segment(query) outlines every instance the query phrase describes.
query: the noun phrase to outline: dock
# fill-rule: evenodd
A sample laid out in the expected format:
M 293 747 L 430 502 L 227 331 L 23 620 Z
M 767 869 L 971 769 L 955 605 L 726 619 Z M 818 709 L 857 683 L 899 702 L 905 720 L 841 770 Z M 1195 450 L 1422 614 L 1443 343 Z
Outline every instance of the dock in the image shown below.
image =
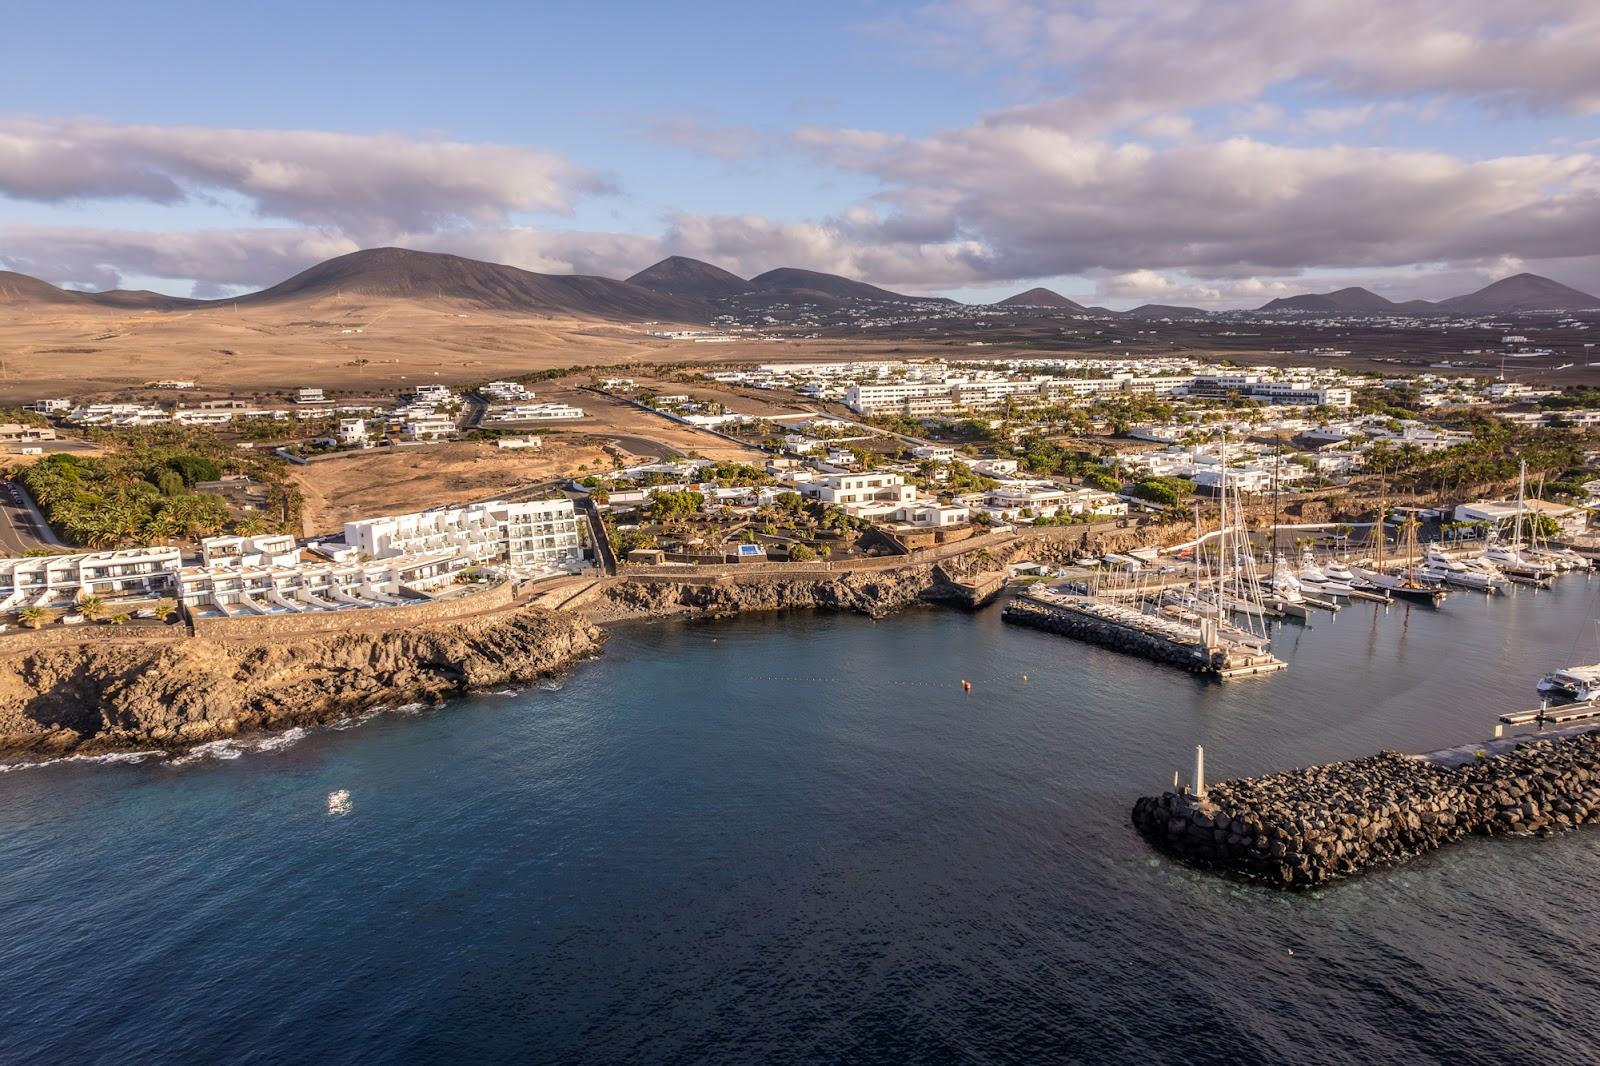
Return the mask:
M 1286 664 L 1261 646 L 1246 639 L 1247 635 L 1209 619 L 1193 621 L 1147 614 L 1121 604 L 1044 589 L 1025 592 L 1008 602 L 1001 617 L 1007 622 L 1064 635 L 1223 680 L 1285 670 Z

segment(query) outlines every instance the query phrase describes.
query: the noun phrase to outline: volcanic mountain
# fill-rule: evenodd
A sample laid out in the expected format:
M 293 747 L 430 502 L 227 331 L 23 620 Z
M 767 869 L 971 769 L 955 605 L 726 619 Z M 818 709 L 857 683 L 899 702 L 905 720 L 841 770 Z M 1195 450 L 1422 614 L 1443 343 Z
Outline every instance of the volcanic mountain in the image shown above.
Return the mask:
M 1322 294 L 1303 294 L 1291 297 L 1274 299 L 1261 307 L 1260 311 L 1286 311 L 1346 314 L 1376 313 L 1393 310 L 1396 306 L 1393 302 L 1364 288 L 1353 286 Z
M 1397 303 L 1359 287 L 1351 287 L 1324 294 L 1306 294 L 1272 300 L 1257 310 L 1263 311 L 1289 311 L 1334 314 L 1393 313 L 1441 313 L 1492 314 L 1548 310 L 1570 311 L 1600 308 L 1599 298 L 1538 275 L 1522 273 L 1495 282 L 1475 292 L 1438 301 L 1413 300 Z
M 1084 306 L 1047 288 L 1035 287 L 1002 300 L 996 306 L 1046 308 L 1077 311 L 1085 310 Z
M 1143 304 L 1128 310 L 1125 314 L 1131 317 L 1151 319 L 1164 318 L 1191 318 L 1208 316 L 1210 312 L 1195 307 L 1157 304 Z
M 682 321 L 701 321 L 706 310 L 695 301 L 677 298 L 622 281 L 588 275 L 548 275 L 448 254 L 379 247 L 355 252 L 322 262 L 272 287 L 225 302 L 254 305 L 332 297 L 351 296 L 460 303 L 496 310 L 604 319 L 652 318 Z
M 1498 313 L 1549 310 L 1567 311 L 1600 308 L 1600 299 L 1542 276 L 1524 272 L 1497 281 L 1472 293 L 1440 301 L 1436 305 L 1439 309 L 1471 313 Z
M 704 261 L 682 256 L 670 256 L 625 279 L 627 283 L 667 295 L 702 300 L 724 298 L 748 293 L 758 286 L 726 270 Z
M 94 292 L 62 289 L 29 275 L 0 270 L 0 306 L 44 305 L 63 306 L 79 306 L 92 305 L 123 309 L 152 310 L 167 310 L 200 305 L 202 301 L 169 296 L 144 290 L 113 290 Z
M 836 275 L 795 268 L 776 268 L 752 278 L 752 286 L 776 292 L 793 293 L 798 296 L 813 293 L 837 299 L 853 299 L 874 302 L 932 302 L 955 303 L 947 298 L 916 297 L 893 292 L 862 282 Z

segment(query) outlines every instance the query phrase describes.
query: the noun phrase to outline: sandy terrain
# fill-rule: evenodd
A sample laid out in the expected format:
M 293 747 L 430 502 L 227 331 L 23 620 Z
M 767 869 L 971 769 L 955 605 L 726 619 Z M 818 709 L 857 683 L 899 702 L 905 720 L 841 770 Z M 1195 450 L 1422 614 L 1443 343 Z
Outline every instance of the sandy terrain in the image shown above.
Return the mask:
M 677 345 L 646 335 L 647 327 L 468 312 L 415 303 L 353 300 L 348 304 L 325 300 L 312 308 L 135 312 L 98 308 L 0 309 L 0 404 L 30 401 L 44 395 L 104 396 L 160 379 L 194 380 L 203 388 L 245 392 L 317 385 L 332 390 L 393 392 L 423 380 L 455 384 L 558 367 L 726 358 L 734 346 Z
M 627 438 L 637 438 L 658 443 L 680 453 L 694 453 L 710 459 L 733 459 L 748 461 L 765 457 L 758 449 L 739 445 L 718 436 L 672 420 L 594 391 L 578 387 L 576 382 L 587 378 L 535 384 L 534 389 L 537 401 L 564 402 L 583 408 L 588 416 L 580 423 L 561 423 L 584 432 Z M 621 443 L 628 451 L 636 453 L 640 450 L 625 439 Z
M 615 464 L 598 441 L 559 438 L 545 434 L 545 447 L 532 451 L 503 450 L 486 443 L 464 442 L 408 447 L 387 447 L 347 453 L 291 468 L 291 473 L 304 494 L 303 531 L 307 535 L 338 533 L 346 520 L 422 510 L 436 505 L 458 504 L 492 497 L 565 475 L 579 474 L 586 465 L 590 470 L 611 469 Z

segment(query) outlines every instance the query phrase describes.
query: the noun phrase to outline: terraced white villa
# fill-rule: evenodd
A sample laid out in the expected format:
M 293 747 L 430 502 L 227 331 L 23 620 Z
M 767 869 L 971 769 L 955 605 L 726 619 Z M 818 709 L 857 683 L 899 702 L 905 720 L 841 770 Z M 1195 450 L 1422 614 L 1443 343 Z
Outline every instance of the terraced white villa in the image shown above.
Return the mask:
M 68 608 L 92 596 L 114 604 L 169 596 L 200 616 L 245 616 L 388 607 L 432 597 L 470 569 L 480 568 L 502 577 L 529 577 L 580 569 L 584 551 L 573 503 L 563 499 L 520 503 L 486 503 L 347 523 L 343 539 L 300 545 L 288 535 L 212 537 L 202 541 L 199 563 L 186 563 L 179 547 L 155 547 L 0 560 L 0 611 L 16 611 L 26 607 Z

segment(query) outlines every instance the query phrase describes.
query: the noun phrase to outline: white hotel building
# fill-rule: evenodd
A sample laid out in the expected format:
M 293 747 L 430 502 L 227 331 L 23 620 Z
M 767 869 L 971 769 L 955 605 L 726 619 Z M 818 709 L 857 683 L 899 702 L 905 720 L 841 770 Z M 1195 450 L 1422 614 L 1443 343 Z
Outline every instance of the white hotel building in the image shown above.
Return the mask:
M 575 511 L 570 499 L 521 503 L 490 503 L 347 523 L 344 544 L 319 545 L 306 552 L 288 535 L 214 537 L 203 540 L 200 565 L 184 565 L 180 548 L 160 547 L 0 560 L 0 611 L 32 606 L 66 608 L 88 596 L 126 600 L 173 596 L 194 612 L 231 617 L 398 605 L 451 583 L 461 571 L 477 565 L 503 566 L 520 577 L 581 567 L 584 555 Z
M 569 499 L 514 503 L 493 502 L 345 523 L 343 541 L 367 558 L 378 560 L 451 548 L 465 564 L 503 561 L 513 567 L 536 569 L 562 569 L 582 562 L 582 548 L 575 509 Z

